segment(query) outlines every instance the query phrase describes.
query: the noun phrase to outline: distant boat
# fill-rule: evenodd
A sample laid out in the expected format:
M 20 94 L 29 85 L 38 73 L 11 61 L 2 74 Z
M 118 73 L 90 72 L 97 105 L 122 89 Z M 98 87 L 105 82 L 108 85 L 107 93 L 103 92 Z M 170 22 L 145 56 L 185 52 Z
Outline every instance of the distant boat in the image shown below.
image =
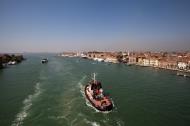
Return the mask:
M 104 59 L 100 58 L 93 58 L 93 60 L 100 62 L 104 62 Z
M 81 57 L 85 59 L 89 58 L 86 56 L 87 55 L 81 54 Z
M 14 61 L 10 61 L 9 60 L 8 65 L 14 65 L 18 62 Z
M 43 64 L 48 63 L 48 59 L 46 58 L 45 58 L 41 60 L 42 65 Z
M 91 80 L 85 87 L 85 94 L 87 99 L 89 100 L 93 107 L 95 107 L 97 110 L 102 111 L 111 111 L 113 108 L 113 104 L 110 98 L 103 93 L 103 90 L 100 82 L 96 80 L 95 79 L 95 73 L 94 75 L 94 79 Z

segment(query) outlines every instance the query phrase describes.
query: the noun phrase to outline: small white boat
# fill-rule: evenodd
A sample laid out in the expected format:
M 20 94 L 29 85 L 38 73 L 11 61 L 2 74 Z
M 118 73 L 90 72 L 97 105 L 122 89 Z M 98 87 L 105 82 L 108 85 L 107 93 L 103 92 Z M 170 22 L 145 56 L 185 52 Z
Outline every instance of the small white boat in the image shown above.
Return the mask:
M 46 58 L 42 59 L 41 62 L 42 64 L 47 63 L 48 63 L 48 59 Z
M 14 65 L 18 62 L 14 61 L 10 61 L 9 60 L 8 65 Z

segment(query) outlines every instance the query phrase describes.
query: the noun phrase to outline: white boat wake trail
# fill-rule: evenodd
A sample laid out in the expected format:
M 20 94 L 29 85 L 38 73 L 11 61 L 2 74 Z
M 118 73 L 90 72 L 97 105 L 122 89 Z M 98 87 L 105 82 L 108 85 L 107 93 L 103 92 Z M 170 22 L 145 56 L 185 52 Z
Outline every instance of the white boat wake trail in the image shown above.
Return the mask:
M 28 95 L 28 96 L 23 102 L 23 106 L 21 110 L 16 116 L 15 120 L 13 121 L 12 126 L 19 126 L 23 124 L 23 120 L 28 116 L 28 112 L 32 105 L 32 101 L 34 100 L 41 94 L 40 83 L 38 83 L 40 82 L 36 83 L 35 88 L 35 90 L 33 94 L 32 95 Z
M 93 126 L 99 126 L 101 125 L 96 122 L 92 122 L 86 119 L 83 120 L 88 124 L 92 125 Z

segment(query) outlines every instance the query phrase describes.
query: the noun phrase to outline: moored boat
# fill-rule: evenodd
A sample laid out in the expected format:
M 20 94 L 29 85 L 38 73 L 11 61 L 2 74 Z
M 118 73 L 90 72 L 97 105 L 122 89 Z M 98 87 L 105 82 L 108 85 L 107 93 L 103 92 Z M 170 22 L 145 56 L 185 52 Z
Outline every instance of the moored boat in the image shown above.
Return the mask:
M 95 79 L 95 73 L 94 75 L 94 79 L 89 82 L 85 87 L 85 95 L 86 97 L 92 105 L 94 107 L 98 110 L 101 111 L 111 111 L 113 108 L 113 104 L 109 96 L 105 95 L 103 92 L 102 86 L 100 82 L 96 80 Z
M 14 65 L 18 62 L 14 61 L 10 61 L 6 64 L 10 65 Z

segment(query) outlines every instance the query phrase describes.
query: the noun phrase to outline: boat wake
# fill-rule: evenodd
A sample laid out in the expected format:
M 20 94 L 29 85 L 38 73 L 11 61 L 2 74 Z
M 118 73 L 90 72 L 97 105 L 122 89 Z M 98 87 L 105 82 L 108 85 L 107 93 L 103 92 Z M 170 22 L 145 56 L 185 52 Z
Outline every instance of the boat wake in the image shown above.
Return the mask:
M 38 82 L 37 84 L 36 82 L 34 94 L 30 95 L 28 95 L 28 96 L 23 102 L 23 107 L 19 113 L 17 114 L 15 119 L 12 124 L 12 126 L 18 126 L 23 124 L 23 120 L 28 116 L 28 112 L 32 105 L 32 101 L 34 100 L 41 94 L 40 83 Z
M 76 115 L 76 107 L 75 105 L 80 98 L 78 94 L 80 94 L 79 90 L 78 89 L 82 87 L 82 82 L 83 84 L 87 76 L 86 75 L 82 76 L 78 81 L 72 81 L 74 82 L 70 84 L 68 88 L 64 93 L 64 102 L 62 104 L 63 113 L 62 113 L 55 115 L 51 115 L 47 117 L 50 119 L 56 120 L 60 120 L 64 121 L 64 124 L 67 125 L 71 126 L 76 124 L 80 121 L 82 120 L 78 119 L 78 117 L 81 117 L 79 116 L 83 114 L 80 114 Z
M 83 84 L 82 84 L 86 78 L 88 76 L 84 75 L 82 78 L 82 79 L 79 80 L 78 85 L 80 88 L 83 87 Z
M 86 123 L 91 125 L 92 126 L 99 126 L 101 125 L 96 122 L 90 121 L 86 119 L 83 120 L 86 122 Z

